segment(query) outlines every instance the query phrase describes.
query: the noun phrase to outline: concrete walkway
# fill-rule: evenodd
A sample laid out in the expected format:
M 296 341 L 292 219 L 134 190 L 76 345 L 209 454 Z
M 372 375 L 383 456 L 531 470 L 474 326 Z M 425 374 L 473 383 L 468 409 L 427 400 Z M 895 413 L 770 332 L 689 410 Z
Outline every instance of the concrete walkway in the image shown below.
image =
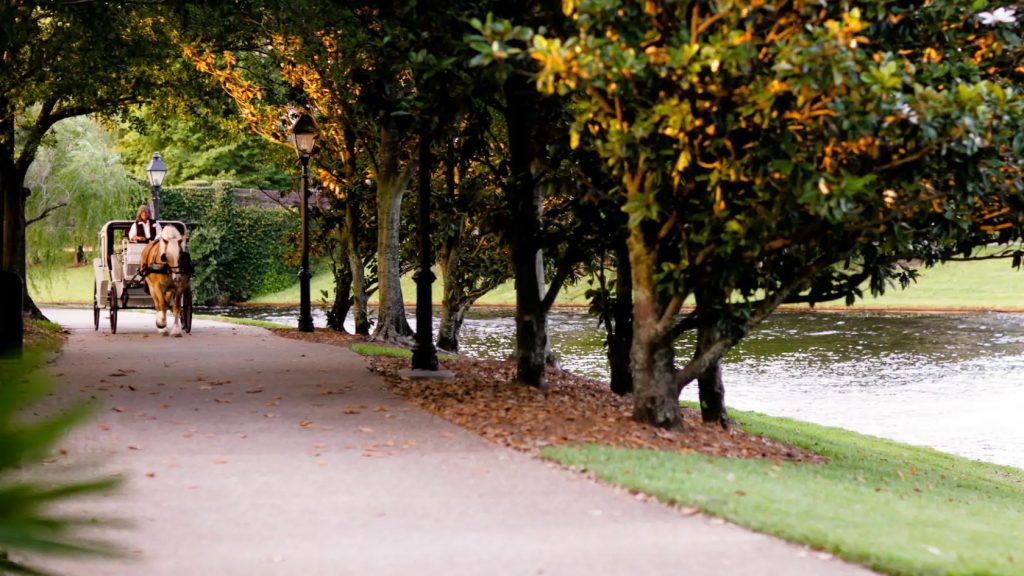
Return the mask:
M 47 315 L 73 332 L 53 370 L 60 382 L 55 404 L 92 396 L 103 403 L 97 419 L 75 431 L 65 444 L 69 454 L 51 470 L 93 462 L 92 473 L 124 475 L 125 485 L 118 493 L 70 507 L 96 516 L 129 519 L 131 527 L 96 529 L 97 534 L 123 544 L 129 552 L 123 559 L 50 561 L 45 566 L 80 575 L 213 576 L 314 575 L 609 575 L 870 574 L 862 568 L 712 519 L 687 515 L 656 503 L 646 502 L 515 451 L 494 446 L 391 395 L 360 358 L 341 348 L 280 338 L 259 328 L 196 320 L 191 336 L 172 338 L 156 336 L 151 314 L 119 312 L 119 333 L 111 334 L 104 316 L 99 332 L 93 332 L 91 310 L 49 309 Z

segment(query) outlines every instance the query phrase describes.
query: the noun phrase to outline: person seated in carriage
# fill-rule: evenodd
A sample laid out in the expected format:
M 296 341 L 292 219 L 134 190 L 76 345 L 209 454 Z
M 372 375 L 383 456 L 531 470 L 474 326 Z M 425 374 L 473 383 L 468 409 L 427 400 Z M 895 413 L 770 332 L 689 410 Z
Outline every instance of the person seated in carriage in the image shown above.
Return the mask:
M 147 243 L 152 241 L 159 237 L 161 230 L 160 223 L 150 220 L 150 212 L 148 206 L 144 204 L 138 208 L 136 219 L 130 228 L 127 234 L 130 242 L 137 243 Z

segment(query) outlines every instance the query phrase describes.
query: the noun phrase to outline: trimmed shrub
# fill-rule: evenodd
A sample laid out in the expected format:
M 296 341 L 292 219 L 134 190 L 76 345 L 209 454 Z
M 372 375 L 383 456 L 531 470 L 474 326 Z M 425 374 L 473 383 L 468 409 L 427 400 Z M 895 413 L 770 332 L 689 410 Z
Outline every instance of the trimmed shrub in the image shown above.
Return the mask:
M 220 183 L 210 186 L 179 187 L 163 189 L 161 199 L 161 219 L 185 221 L 189 228 L 189 249 L 196 267 L 193 283 L 193 292 L 197 301 L 203 303 L 244 301 L 258 295 L 283 289 L 295 282 L 296 269 L 293 263 L 294 237 L 299 227 L 299 215 L 282 208 L 237 207 L 232 189 Z

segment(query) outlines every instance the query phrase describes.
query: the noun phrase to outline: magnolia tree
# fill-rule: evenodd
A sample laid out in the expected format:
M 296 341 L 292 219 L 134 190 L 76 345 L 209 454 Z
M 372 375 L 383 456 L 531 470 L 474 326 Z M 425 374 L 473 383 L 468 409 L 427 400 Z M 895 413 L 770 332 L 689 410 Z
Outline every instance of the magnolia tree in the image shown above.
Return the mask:
M 563 3 L 576 28 L 569 36 L 536 35 L 530 52 L 543 68 L 536 79 L 540 91 L 575 96 L 571 147 L 586 147 L 600 156 L 628 220 L 628 256 L 632 271 L 634 328 L 631 356 L 634 381 L 634 419 L 665 427 L 680 427 L 679 391 L 698 379 L 704 420 L 727 422 L 719 363 L 723 355 L 783 303 L 857 297 L 865 280 L 874 293 L 896 278 L 906 284 L 912 277 L 904 258 L 924 256 L 929 262 L 990 242 L 1019 243 L 1024 211 L 1021 165 L 1024 101 L 1013 81 L 1020 78 L 1020 39 L 1014 34 L 1015 11 L 1008 9 L 969 10 L 960 2 L 938 0 L 914 8 L 882 0 L 850 4 L 807 2 L 633 2 L 570 0 Z M 677 367 L 672 343 L 690 329 L 698 332 L 693 355 Z M 696 308 L 682 315 L 683 302 L 692 297 Z

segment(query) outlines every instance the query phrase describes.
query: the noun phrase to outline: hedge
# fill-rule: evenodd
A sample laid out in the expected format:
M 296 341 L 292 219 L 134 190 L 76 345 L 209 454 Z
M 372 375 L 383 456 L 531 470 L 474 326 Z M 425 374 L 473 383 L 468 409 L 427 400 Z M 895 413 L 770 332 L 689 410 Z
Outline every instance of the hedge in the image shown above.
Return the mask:
M 259 295 L 284 289 L 294 283 L 297 269 L 294 263 L 295 239 L 300 223 L 297 214 L 282 208 L 262 208 L 236 205 L 233 190 L 222 183 L 208 186 L 174 187 L 161 190 L 160 219 L 185 221 L 189 228 L 189 251 L 196 266 L 192 290 L 198 303 L 242 302 Z

